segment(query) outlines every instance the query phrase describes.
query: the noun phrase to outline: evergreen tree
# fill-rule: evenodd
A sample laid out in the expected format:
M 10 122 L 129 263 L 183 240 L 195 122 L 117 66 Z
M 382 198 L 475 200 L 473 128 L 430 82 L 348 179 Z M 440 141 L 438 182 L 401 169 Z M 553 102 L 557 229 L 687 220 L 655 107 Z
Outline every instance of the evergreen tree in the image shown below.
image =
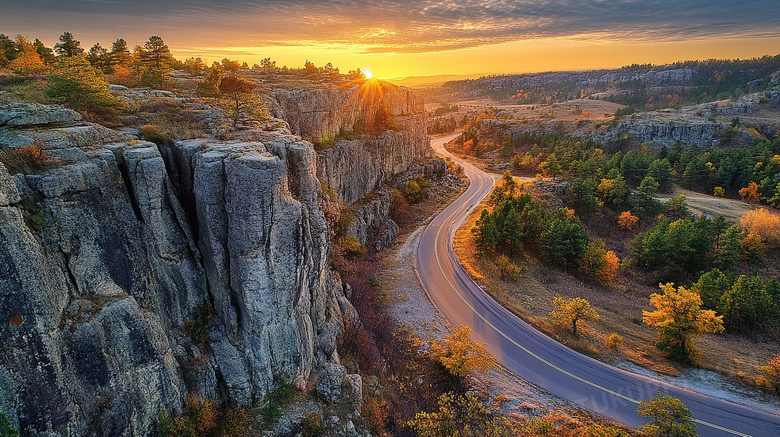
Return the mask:
M 4 68 L 15 58 L 17 54 L 14 41 L 10 38 L 4 34 L 0 34 L 0 67 Z
M 659 184 L 658 190 L 663 193 L 669 193 L 672 191 L 674 183 L 674 178 L 669 160 L 664 159 L 654 160 L 648 169 L 647 175 L 653 177 L 655 181 Z
M 129 66 L 132 60 L 132 56 L 124 39 L 118 38 L 112 45 L 110 53 L 111 66 L 113 67 L 118 65 Z
M 588 241 L 588 236 L 576 217 L 566 217 L 562 218 L 556 218 L 552 220 L 545 231 L 540 238 L 540 245 L 543 251 L 544 258 L 549 262 L 555 265 L 571 270 L 578 267 L 587 247 Z
M 692 286 L 691 291 L 698 293 L 702 301 L 702 307 L 706 309 L 715 310 L 719 307 L 722 295 L 731 288 L 733 278 L 725 274 L 720 270 L 716 268 L 701 276 L 697 282 Z
M 659 210 L 660 202 L 655 198 L 659 185 L 652 176 L 646 176 L 641 182 L 637 190 L 636 199 L 637 209 L 648 215 L 653 214 Z
M 593 184 L 589 181 L 581 179 L 576 179 L 569 187 L 567 193 L 568 202 L 575 210 L 580 217 L 587 217 L 594 213 L 597 207 L 595 194 L 596 190 Z
M 60 56 L 70 57 L 83 54 L 84 50 L 79 46 L 81 45 L 80 41 L 76 40 L 73 35 L 69 32 L 65 32 L 59 37 L 60 43 L 55 44 L 55 49 L 56 53 Z
M 736 225 L 732 225 L 723 232 L 716 240 L 711 256 L 712 262 L 714 265 L 726 270 L 734 268 L 739 260 L 743 246 L 742 239 L 744 235 L 740 228 Z
M 83 56 L 73 56 L 71 57 L 61 57 L 55 65 L 54 69 L 50 75 L 49 86 L 45 89 L 46 96 L 56 102 L 86 113 L 99 119 L 110 121 L 115 119 L 119 111 L 126 106 L 123 102 L 110 94 L 106 83 Z
M 141 60 L 145 70 L 142 75 L 141 83 L 154 87 L 163 88 L 168 73 L 172 71 L 171 64 L 173 58 L 168 47 L 160 36 L 151 36 L 148 41 L 144 44 L 143 51 L 140 52 Z
M 104 73 L 110 72 L 110 56 L 107 50 L 100 45 L 100 43 L 95 43 L 90 49 L 86 57 L 87 59 L 94 68 Z
M 39 39 L 35 39 L 33 44 L 37 53 L 41 58 L 45 64 L 50 65 L 57 61 L 51 48 L 46 47 Z
M 723 316 L 725 325 L 729 330 L 742 329 L 751 330 L 772 323 L 777 313 L 777 309 L 774 301 L 768 292 L 764 282 L 759 276 L 749 277 L 741 275 L 729 290 L 723 294 L 719 307 L 720 312 Z

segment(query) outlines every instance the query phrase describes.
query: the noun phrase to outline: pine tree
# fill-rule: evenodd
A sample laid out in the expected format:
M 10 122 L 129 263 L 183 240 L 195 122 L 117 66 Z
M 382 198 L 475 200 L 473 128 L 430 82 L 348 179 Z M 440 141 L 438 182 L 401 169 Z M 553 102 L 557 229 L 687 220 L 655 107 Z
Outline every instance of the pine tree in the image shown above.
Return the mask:
M 127 44 L 125 40 L 120 38 L 116 40 L 113 44 L 110 52 L 111 66 L 113 67 L 119 65 L 129 66 L 132 60 L 132 56 L 128 48 Z
M 94 68 L 104 73 L 108 72 L 107 70 L 110 66 L 110 57 L 108 51 L 99 44 L 101 43 L 95 43 L 90 49 L 86 57 L 87 59 Z
M 163 88 L 167 74 L 172 71 L 171 64 L 173 58 L 168 47 L 160 36 L 151 36 L 148 41 L 144 44 L 143 51 L 140 52 L 141 60 L 145 70 L 142 75 L 141 83 L 159 88 Z
M 33 44 L 37 53 L 41 58 L 45 64 L 50 65 L 57 61 L 51 48 L 46 47 L 39 39 L 35 39 Z
M 80 41 L 76 40 L 73 35 L 69 32 L 65 32 L 59 37 L 60 43 L 55 44 L 55 50 L 59 56 L 71 57 L 77 55 L 83 55 L 84 49 L 80 47 Z

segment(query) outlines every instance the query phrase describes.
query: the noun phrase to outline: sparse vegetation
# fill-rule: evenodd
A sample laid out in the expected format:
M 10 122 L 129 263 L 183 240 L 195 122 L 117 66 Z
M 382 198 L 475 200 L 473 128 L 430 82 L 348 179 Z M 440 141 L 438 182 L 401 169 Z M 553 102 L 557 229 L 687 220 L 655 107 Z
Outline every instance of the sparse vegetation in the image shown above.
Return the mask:
M 18 437 L 19 433 L 17 429 L 11 427 L 10 422 L 5 413 L 0 412 L 0 437 Z
M 209 325 L 214 314 L 213 305 L 209 301 L 205 301 L 197 307 L 193 313 L 192 318 L 186 320 L 182 328 L 185 333 L 190 336 L 194 343 L 202 347 L 207 343 L 208 337 Z
M 293 386 L 289 380 L 282 380 L 277 382 L 277 387 L 267 394 L 260 407 L 257 412 L 264 428 L 268 428 L 274 425 L 278 419 L 282 416 L 284 407 L 290 404 L 294 399 L 296 395 Z
M 322 436 L 325 432 L 325 427 L 323 422 L 323 418 L 321 413 L 315 413 L 309 415 L 305 417 L 302 423 L 302 427 L 301 432 L 303 437 L 317 437 Z
M 26 145 L 18 148 L 14 148 L 0 149 L 0 161 L 8 170 L 10 174 L 33 174 L 60 166 L 60 162 L 56 159 L 51 157 L 47 151 L 39 144 L 35 144 L 31 146 Z
M 240 437 L 244 436 L 249 424 L 249 416 L 245 409 L 239 407 L 229 408 L 222 411 L 216 408 L 213 401 L 206 399 L 202 399 L 192 394 L 188 394 L 184 413 L 178 417 L 174 417 L 166 410 L 160 411 L 159 420 L 158 434 L 163 437 Z

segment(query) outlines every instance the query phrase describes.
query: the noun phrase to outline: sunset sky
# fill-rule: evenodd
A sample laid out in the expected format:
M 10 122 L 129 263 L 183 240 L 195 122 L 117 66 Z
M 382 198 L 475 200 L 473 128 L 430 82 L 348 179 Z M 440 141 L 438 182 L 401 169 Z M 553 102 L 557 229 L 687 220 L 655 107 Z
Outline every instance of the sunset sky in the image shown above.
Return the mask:
M 65 30 L 72 32 L 86 50 L 96 42 L 107 48 L 121 36 L 131 45 L 142 44 L 151 35 L 160 35 L 179 59 L 197 55 L 210 62 L 226 57 L 254 63 L 269 55 L 278 65 L 301 66 L 307 58 L 319 66 L 331 62 L 345 71 L 358 67 L 372 70 L 375 76 L 385 78 L 447 74 L 509 73 L 614 67 L 635 63 L 663 63 L 689 59 L 722 58 L 746 58 L 780 53 L 780 0 L 476 0 L 454 1 L 424 0 L 282 0 L 93 0 L 89 1 L 35 0 L 4 0 L 0 17 L 0 33 L 38 38 L 51 47 Z

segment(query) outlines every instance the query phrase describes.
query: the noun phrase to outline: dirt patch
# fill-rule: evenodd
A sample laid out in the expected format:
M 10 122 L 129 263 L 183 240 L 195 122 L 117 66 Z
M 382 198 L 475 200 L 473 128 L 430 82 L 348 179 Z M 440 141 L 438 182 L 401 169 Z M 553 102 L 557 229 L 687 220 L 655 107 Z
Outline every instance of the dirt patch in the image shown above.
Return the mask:
M 750 210 L 756 208 L 739 200 L 715 197 L 685 189 L 676 186 L 671 196 L 658 196 L 659 200 L 666 201 L 672 196 L 685 195 L 688 206 L 691 212 L 699 216 L 705 213 L 707 217 L 713 218 L 722 215 L 727 219 L 735 223 L 739 223 L 741 217 Z

